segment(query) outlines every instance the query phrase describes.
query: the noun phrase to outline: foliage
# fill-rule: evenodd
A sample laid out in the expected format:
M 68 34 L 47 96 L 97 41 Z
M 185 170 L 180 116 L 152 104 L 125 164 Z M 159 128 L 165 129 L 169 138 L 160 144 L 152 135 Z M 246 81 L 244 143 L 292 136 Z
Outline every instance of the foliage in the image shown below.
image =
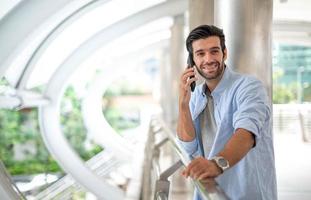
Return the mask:
M 295 82 L 288 85 L 278 83 L 278 80 L 282 78 L 284 74 L 284 71 L 279 69 L 280 70 L 275 70 L 273 73 L 273 103 L 276 104 L 283 104 L 292 102 L 296 100 L 297 93 L 296 90 L 296 84 Z
M 42 140 L 39 129 L 37 109 L 27 109 L 19 111 L 0 109 L 0 158 L 5 164 L 7 169 L 12 175 L 41 173 L 50 172 L 59 172 L 62 170 L 51 156 L 47 150 Z M 63 130 L 69 142 L 78 153 L 84 160 L 87 160 L 102 150 L 101 147 L 95 145 L 89 150 L 84 149 L 85 138 L 86 140 L 85 131 L 81 117 L 79 100 L 71 87 L 69 88 L 65 95 L 65 101 L 71 102 L 72 109 L 63 115 L 61 119 L 63 126 Z M 30 141 L 35 145 L 36 153 L 33 154 L 25 152 L 25 159 L 21 160 L 15 160 L 14 155 L 14 147 L 18 144 L 23 144 L 28 142 Z
M 57 172 L 61 171 L 61 170 L 56 161 L 50 157 L 44 162 L 46 163 L 39 162 L 39 160 L 34 158 L 21 161 L 14 161 L 14 163 L 12 166 L 8 167 L 9 173 L 13 175 L 20 174 L 33 174 L 47 172 L 51 173 L 52 172 Z
M 311 102 L 311 84 L 310 84 L 302 89 L 304 89 L 304 96 L 303 97 L 304 101 Z
M 134 128 L 138 126 L 139 125 L 139 121 L 136 119 L 130 119 L 125 117 L 125 113 L 123 110 L 123 112 L 119 109 L 115 107 L 109 107 L 105 109 L 104 110 L 104 115 L 111 127 L 118 132 L 120 132 L 124 130 Z M 127 111 L 130 112 L 134 112 L 132 111 Z
M 38 113 L 37 109 L 27 109 L 19 111 L 0 109 L 0 158 L 5 164 L 8 170 L 12 175 L 41 173 L 48 172 L 59 172 L 62 170 L 51 156 L 47 150 L 42 140 L 40 133 L 38 121 Z M 69 143 L 84 160 L 87 160 L 102 150 L 102 148 L 93 144 L 91 149 L 85 149 L 86 134 L 86 130 L 83 124 L 83 120 L 81 114 L 81 100 L 74 91 L 73 87 L 69 87 L 66 91 L 61 106 L 61 127 Z M 137 126 L 139 122 L 124 117 L 124 112 L 112 106 L 113 99 L 116 95 L 125 94 L 139 94 L 142 92 L 134 88 L 130 89 L 124 84 L 118 88 L 123 88 L 115 91 L 110 90 L 104 98 L 106 102 L 104 109 L 104 113 L 109 123 L 118 131 Z M 35 145 L 36 152 L 35 154 L 25 153 L 25 158 L 22 160 L 15 160 L 14 155 L 14 147 L 18 144 L 24 144 L 30 141 Z M 1 85 L 6 85 L 5 80 L 1 80 Z
M 37 112 L 36 110 L 27 110 L 27 112 L 1 109 L 0 112 L 0 158 L 7 166 L 9 170 L 15 165 L 14 158 L 14 146 L 17 144 L 22 144 L 30 140 L 35 141 L 36 145 L 40 143 L 39 140 L 42 139 L 38 137 L 39 133 L 38 129 Z M 8 84 L 3 78 L 0 82 L 0 86 L 5 90 Z M 42 160 L 42 150 L 40 147 L 35 157 Z
M 115 84 L 106 91 L 103 98 L 103 112 L 106 119 L 110 125 L 113 129 L 120 133 L 121 131 L 137 127 L 140 123 L 138 117 L 129 117 L 129 112 L 131 115 L 135 115 L 138 111 L 132 108 L 131 109 L 125 108 L 121 108 L 114 105 L 113 104 L 113 103 L 117 97 L 131 95 L 136 96 L 140 95 L 145 94 L 139 87 L 132 86 L 126 81 L 123 82 Z
M 295 83 L 294 83 L 287 86 L 283 84 L 281 85 L 273 85 L 273 103 L 276 104 L 283 104 L 290 103 L 296 101 L 296 88 Z
M 31 109 L 29 110 L 20 111 L 4 110 L 0 110 L 0 131 L 1 129 L 0 138 L 0 156 L 1 160 L 5 163 L 7 170 L 13 175 L 23 174 L 27 173 L 28 174 L 48 172 L 52 172 L 61 171 L 60 167 L 57 164 L 51 157 L 48 152 L 44 145 L 41 137 L 39 133 L 38 120 L 37 121 L 38 114 L 36 109 Z M 25 152 L 25 160 L 15 160 L 14 155 L 14 146 L 26 143 L 31 140 L 35 145 L 36 153 L 32 154 Z
M 95 145 L 95 150 L 89 151 L 85 149 L 85 142 L 87 138 L 86 134 L 87 130 L 85 128 L 83 123 L 83 119 L 81 113 L 81 99 L 78 98 L 75 92 L 73 87 L 68 87 L 65 93 L 65 96 L 62 103 L 62 113 L 61 118 L 62 130 L 70 144 L 81 157 L 85 160 L 87 160 L 102 150 L 100 147 Z
M 125 79 L 122 79 L 122 80 L 114 82 L 105 93 L 104 98 L 116 96 L 131 95 L 140 95 L 148 93 L 141 87 L 141 86 L 129 83 L 131 82 Z

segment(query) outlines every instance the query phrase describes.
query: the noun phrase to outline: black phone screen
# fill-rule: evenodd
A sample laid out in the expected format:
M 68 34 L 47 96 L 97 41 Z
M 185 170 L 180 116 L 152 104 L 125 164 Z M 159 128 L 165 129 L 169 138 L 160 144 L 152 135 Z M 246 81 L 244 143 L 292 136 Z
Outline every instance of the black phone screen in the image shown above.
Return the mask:
M 187 62 L 188 68 L 193 67 L 195 66 L 193 65 L 195 65 L 191 55 L 189 55 L 187 59 Z M 195 89 L 196 85 L 195 81 L 190 84 L 191 89 L 192 93 Z M 195 77 L 193 76 L 189 77 L 191 78 Z

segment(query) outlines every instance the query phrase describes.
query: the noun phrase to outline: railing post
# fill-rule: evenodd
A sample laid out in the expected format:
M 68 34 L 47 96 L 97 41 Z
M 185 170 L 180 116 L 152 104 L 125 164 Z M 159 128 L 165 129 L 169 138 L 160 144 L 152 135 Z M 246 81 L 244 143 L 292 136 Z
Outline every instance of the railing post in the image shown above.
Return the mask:
M 161 200 L 168 199 L 170 186 L 170 181 L 168 181 L 168 177 L 169 177 L 177 171 L 183 164 L 181 160 L 180 160 L 174 164 L 170 167 L 160 174 L 159 180 L 156 181 L 156 186 L 154 200 L 160 199 Z

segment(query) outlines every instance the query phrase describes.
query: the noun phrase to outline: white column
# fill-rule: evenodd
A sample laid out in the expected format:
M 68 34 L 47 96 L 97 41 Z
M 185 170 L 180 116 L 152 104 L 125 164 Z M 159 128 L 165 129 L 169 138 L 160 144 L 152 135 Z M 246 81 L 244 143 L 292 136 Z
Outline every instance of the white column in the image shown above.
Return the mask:
M 170 53 L 169 84 L 168 84 L 170 92 L 168 93 L 169 97 L 169 103 L 171 111 L 171 120 L 170 125 L 174 128 L 175 128 L 177 120 L 178 112 L 178 108 L 179 80 L 181 75 L 183 71 L 186 66 L 186 60 L 184 54 L 185 45 L 184 32 L 184 15 L 179 15 L 174 17 L 174 23 L 172 27 L 171 28 L 171 34 Z
M 223 28 L 226 38 L 226 43 L 228 51 L 228 57 L 227 64 L 237 71 L 254 75 L 260 79 L 264 84 L 270 96 L 271 96 L 272 76 L 272 43 L 271 45 L 272 18 L 273 0 L 219 0 L 215 2 L 215 24 Z
M 163 111 L 163 118 L 165 122 L 169 124 L 171 121 L 171 115 L 172 117 L 170 106 L 170 99 L 168 94 L 170 93 L 170 89 L 169 89 L 168 85 L 170 85 L 170 77 L 169 54 L 169 50 L 168 48 L 164 48 L 162 51 L 160 69 L 160 73 L 161 81 L 160 86 L 161 90 L 160 95 L 160 101 L 161 107 Z
M 214 24 L 214 0 L 188 0 L 189 6 L 189 26 L 190 30 L 191 30 L 196 27 L 203 24 Z

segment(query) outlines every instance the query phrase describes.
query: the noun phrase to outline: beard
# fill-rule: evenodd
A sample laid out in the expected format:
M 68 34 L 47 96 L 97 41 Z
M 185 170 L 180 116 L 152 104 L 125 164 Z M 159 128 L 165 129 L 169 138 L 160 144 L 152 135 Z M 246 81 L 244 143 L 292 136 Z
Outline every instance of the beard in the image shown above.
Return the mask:
M 222 75 L 225 65 L 223 60 L 221 63 L 217 61 L 213 61 L 213 62 L 205 64 L 205 66 L 201 68 L 196 67 L 196 68 L 198 72 L 204 79 L 208 80 L 212 80 L 219 79 Z M 202 68 L 209 68 L 206 73 L 204 69 L 202 69 Z

